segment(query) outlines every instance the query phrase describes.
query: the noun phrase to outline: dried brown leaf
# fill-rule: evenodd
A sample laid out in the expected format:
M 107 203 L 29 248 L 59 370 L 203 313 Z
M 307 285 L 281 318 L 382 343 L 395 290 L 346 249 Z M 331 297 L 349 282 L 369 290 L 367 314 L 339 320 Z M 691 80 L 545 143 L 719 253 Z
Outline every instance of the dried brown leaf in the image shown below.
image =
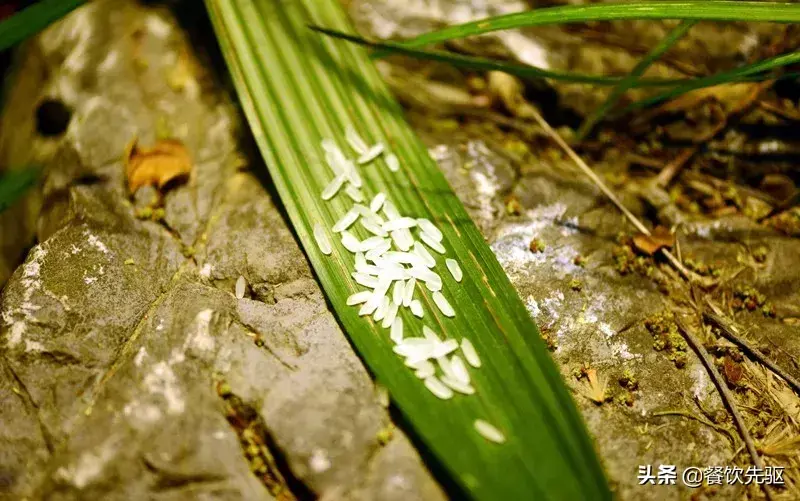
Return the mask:
M 671 233 L 670 230 L 662 226 L 657 226 L 650 235 L 641 233 L 634 236 L 632 240 L 636 249 L 640 252 L 651 256 L 663 248 L 669 249 L 673 247 L 675 242 L 674 234 Z
M 193 165 L 191 157 L 188 151 L 181 141 L 174 139 L 161 139 L 150 149 L 139 148 L 137 140 L 133 142 L 128 149 L 126 157 L 126 175 L 130 192 L 135 193 L 141 186 L 155 186 L 162 190 L 170 181 L 185 179 L 190 175 Z

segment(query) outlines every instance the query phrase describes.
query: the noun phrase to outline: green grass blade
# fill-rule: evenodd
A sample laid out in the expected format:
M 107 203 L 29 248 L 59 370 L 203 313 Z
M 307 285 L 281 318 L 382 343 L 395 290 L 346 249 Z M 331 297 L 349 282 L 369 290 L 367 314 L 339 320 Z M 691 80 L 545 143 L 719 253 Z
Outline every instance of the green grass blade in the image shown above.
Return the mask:
M 558 72 L 522 64 L 465 55 L 442 51 L 410 48 L 401 43 L 389 42 L 371 42 L 362 37 L 318 26 L 311 26 L 311 29 L 332 37 L 344 40 L 373 49 L 379 50 L 386 54 L 399 54 L 427 60 L 442 62 L 474 70 L 491 71 L 495 70 L 505 72 L 523 78 L 547 78 L 558 80 L 599 85 L 618 85 L 625 77 L 606 77 L 567 72 Z M 640 86 L 669 86 L 689 81 L 685 79 L 659 79 L 642 79 L 636 83 Z
M 471 498 L 482 500 L 540 499 L 583 500 L 610 499 L 610 494 L 596 455 L 581 418 L 529 314 L 493 254 L 426 149 L 404 120 L 403 113 L 362 48 L 330 39 L 308 29 L 307 24 L 324 25 L 340 31 L 352 29 L 337 0 L 205 0 L 249 125 L 300 241 L 343 328 L 377 379 L 383 384 L 420 439 Z M 441 255 L 436 263 L 444 282 L 443 291 L 457 312 L 455 318 L 446 318 L 437 310 L 427 289 L 416 292 L 425 305 L 425 324 L 450 338 L 470 337 L 482 357 L 483 368 L 471 371 L 477 394 L 444 401 L 435 398 L 393 352 L 388 332 L 366 317 L 358 317 L 358 307 L 346 306 L 346 298 L 359 289 L 349 275 L 355 258 L 335 240 L 329 257 L 320 252 L 312 234 L 316 222 L 329 229 L 353 204 L 342 194 L 325 203 L 319 195 L 333 175 L 325 164 L 321 139 L 332 138 L 344 149 L 345 126 L 354 125 L 370 145 L 381 140 L 399 157 L 403 169 L 392 174 L 382 162 L 360 169 L 367 198 L 383 191 L 402 214 L 430 219 L 443 231 L 448 256 L 460 262 L 465 277 L 459 285 L 443 270 Z M 473 430 L 473 421 L 480 417 L 500 427 L 508 438 L 502 446 L 485 440 Z M 406 324 L 406 336 L 420 336 L 423 323 L 404 310 L 400 313 Z M 358 238 L 368 235 L 357 227 Z
M 614 88 L 604 102 L 586 118 L 576 133 L 576 139 L 581 140 L 587 136 L 595 126 L 619 100 L 625 92 L 634 86 L 639 79 L 650 66 L 654 62 L 688 32 L 698 21 L 683 21 L 671 31 L 636 65 L 628 76 L 621 80 L 619 84 Z
M 417 47 L 501 30 L 555 24 L 576 23 L 594 21 L 662 19 L 794 23 L 800 22 L 800 4 L 769 2 L 707 0 L 688 0 L 686 1 L 665 1 L 602 3 L 581 5 L 568 5 L 514 13 L 452 26 L 424 34 L 404 42 L 407 47 Z M 386 54 L 375 54 L 379 57 Z
M 44 29 L 53 22 L 61 18 L 85 2 L 87 0 L 43 0 L 0 22 L 0 50 L 4 50 L 22 41 Z
M 764 80 L 771 78 L 788 78 L 797 76 L 796 72 L 780 75 L 771 76 L 767 72 L 779 69 L 792 64 L 800 63 L 800 52 L 793 52 L 770 58 L 729 71 L 706 77 L 691 80 L 662 93 L 657 95 L 634 102 L 622 111 L 626 113 L 640 108 L 647 107 L 672 98 L 693 90 L 726 83 L 745 81 L 753 79 Z
M 13 204 L 17 200 L 31 187 L 35 184 L 38 179 L 40 172 L 38 168 L 26 168 L 11 170 L 0 175 L 0 212 L 2 212 Z

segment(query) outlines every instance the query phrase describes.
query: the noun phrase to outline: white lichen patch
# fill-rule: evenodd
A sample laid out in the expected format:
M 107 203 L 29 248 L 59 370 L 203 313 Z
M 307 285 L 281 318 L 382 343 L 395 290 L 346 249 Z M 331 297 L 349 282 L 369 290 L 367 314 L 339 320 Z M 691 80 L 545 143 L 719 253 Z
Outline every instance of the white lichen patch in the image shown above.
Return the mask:
M 114 69 L 117 65 L 120 59 L 119 50 L 115 49 L 111 49 L 97 67 L 98 72 L 108 72 Z
M 317 474 L 322 473 L 328 470 L 331 466 L 331 464 L 327 454 L 325 450 L 319 449 L 315 449 L 312 454 L 309 460 L 309 466 L 312 471 Z
M 148 31 L 157 38 L 163 39 L 169 36 L 172 31 L 172 25 L 156 13 L 150 13 L 145 19 L 145 25 Z
M 89 230 L 85 230 L 84 234 L 87 238 L 88 244 L 96 249 L 102 253 L 106 255 L 111 254 L 108 248 L 96 235 L 92 234 Z
M 624 360 L 639 359 L 643 358 L 643 354 L 635 354 L 630 352 L 627 344 L 623 342 L 613 343 L 610 346 L 612 354 L 617 358 Z
M 213 267 L 209 263 L 205 263 L 199 272 L 199 275 L 204 278 L 210 278 Z
M 137 368 L 141 366 L 143 362 L 148 356 L 147 349 L 146 351 L 145 347 L 140 347 L 135 356 L 133 360 L 134 364 Z
M 66 467 L 61 467 L 56 471 L 55 476 L 61 480 L 69 483 L 80 489 L 86 487 L 100 475 L 105 467 L 111 460 L 117 452 L 116 446 L 113 441 L 107 440 L 95 451 L 82 453 L 76 462 Z
M 22 340 L 27 328 L 27 323 L 35 319 L 34 315 L 41 308 L 32 302 L 34 294 L 42 289 L 40 274 L 44 259 L 47 255 L 47 251 L 40 245 L 33 248 L 26 263 L 22 266 L 22 278 L 20 282 L 23 290 L 20 308 L 4 310 L 1 315 L 4 323 L 11 327 L 7 341 L 7 347 L 17 346 Z
M 189 341 L 189 347 L 193 348 L 202 352 L 212 352 L 215 348 L 215 339 L 210 333 L 210 326 L 214 312 L 210 309 L 204 309 L 195 316 L 194 323 L 194 330 L 190 336 Z
M 135 425 L 150 425 L 160 420 L 162 416 L 161 410 L 155 405 L 135 401 L 127 403 L 123 409 L 123 414 Z
M 29 339 L 25 339 L 25 352 L 40 352 L 44 351 L 44 347 L 41 343 Z
M 178 380 L 170 365 L 166 362 L 160 362 L 154 365 L 150 373 L 146 375 L 143 382 L 146 388 L 151 394 L 161 395 L 167 403 L 167 412 L 170 414 L 179 414 L 183 412 L 185 408 L 185 402 L 178 384 Z

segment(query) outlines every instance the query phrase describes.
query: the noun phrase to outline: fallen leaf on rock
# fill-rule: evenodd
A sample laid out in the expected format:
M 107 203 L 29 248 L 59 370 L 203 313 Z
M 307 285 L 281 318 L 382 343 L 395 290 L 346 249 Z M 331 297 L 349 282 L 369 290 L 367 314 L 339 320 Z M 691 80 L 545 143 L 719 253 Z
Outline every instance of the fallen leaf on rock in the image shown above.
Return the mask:
M 726 356 L 724 359 L 724 374 L 728 382 L 732 385 L 737 385 L 742 378 L 743 370 L 741 365 L 730 358 Z
M 140 148 L 137 141 L 132 142 L 126 155 L 126 175 L 130 192 L 135 193 L 141 186 L 155 186 L 159 189 L 163 189 L 171 181 L 186 179 L 190 174 L 193 166 L 190 154 L 181 141 L 173 139 L 161 139 L 150 149 Z
M 675 241 L 674 235 L 666 228 L 662 226 L 658 226 L 653 230 L 652 235 L 638 234 L 633 237 L 633 244 L 638 251 L 651 256 L 663 248 L 671 249 Z

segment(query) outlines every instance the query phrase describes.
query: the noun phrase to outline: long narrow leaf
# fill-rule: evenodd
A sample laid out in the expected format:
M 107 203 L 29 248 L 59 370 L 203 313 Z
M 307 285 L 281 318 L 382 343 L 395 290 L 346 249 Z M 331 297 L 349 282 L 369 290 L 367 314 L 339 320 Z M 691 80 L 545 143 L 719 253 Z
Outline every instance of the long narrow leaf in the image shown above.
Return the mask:
M 696 21 L 684 21 L 672 30 L 636 65 L 628 76 L 623 79 L 611 92 L 604 102 L 585 119 L 576 133 L 576 138 L 579 140 L 583 139 L 617 102 L 627 90 L 635 86 L 637 81 L 651 65 L 655 61 L 689 31 Z
M 385 54 L 399 54 L 427 60 L 442 62 L 474 70 L 491 71 L 495 70 L 504 72 L 524 78 L 543 78 L 598 85 L 618 85 L 625 77 L 613 77 L 597 76 L 568 72 L 558 72 L 533 66 L 442 51 L 410 48 L 403 44 L 389 41 L 375 42 L 369 41 L 362 37 L 323 27 L 311 26 L 311 29 L 332 37 L 355 43 L 372 49 L 376 49 Z M 689 79 L 642 79 L 636 82 L 637 86 L 668 86 L 687 82 Z
M 28 190 L 37 180 L 40 172 L 38 168 L 30 168 L 16 169 L 0 174 L 0 213 L 8 208 Z
M 526 309 L 489 248 L 425 148 L 406 123 L 399 108 L 362 48 L 330 39 L 308 29 L 307 24 L 325 25 L 341 31 L 351 28 L 337 0 L 205 0 L 248 122 L 300 241 L 344 329 L 378 380 L 389 389 L 391 397 L 418 435 L 460 486 L 474 499 L 490 500 L 535 499 L 610 499 L 608 488 L 582 420 Z M 406 336 L 422 336 L 423 323 L 449 339 L 471 338 L 484 364 L 470 373 L 477 394 L 442 400 L 435 397 L 393 351 L 387 331 L 345 302 L 359 288 L 349 275 L 355 261 L 329 230 L 353 204 L 341 193 L 326 202 L 319 195 L 334 175 L 325 164 L 321 140 L 328 138 L 347 149 L 343 131 L 352 124 L 370 145 L 381 141 L 400 159 L 401 171 L 392 173 L 381 160 L 359 169 L 367 197 L 383 192 L 402 214 L 429 219 L 442 230 L 448 258 L 458 260 L 464 273 L 461 284 L 442 272 L 444 294 L 455 309 L 455 318 L 447 318 L 434 305 L 431 292 L 421 287 L 416 293 L 425 305 L 423 321 L 402 309 Z M 507 438 L 501 445 L 485 439 L 472 427 L 477 418 L 495 424 Z M 313 230 L 318 223 L 334 242 L 328 256 L 314 243 Z M 368 234 L 357 227 L 355 235 L 362 239 Z
M 43 0 L 0 22 L 0 50 L 4 50 L 26 39 L 47 27 L 51 23 L 59 19 L 87 1 L 85 0 Z
M 666 19 L 729 21 L 793 23 L 800 23 L 800 5 L 791 3 L 708 0 L 689 0 L 685 1 L 665 1 L 602 3 L 581 5 L 570 5 L 540 9 L 509 14 L 452 26 L 424 34 L 404 42 L 407 47 L 415 47 L 502 30 L 525 27 L 595 21 Z
M 438 61 L 473 70 L 501 71 L 524 78 L 547 78 L 598 85 L 618 85 L 625 77 L 608 77 L 552 71 L 530 66 L 433 50 L 412 48 L 393 42 L 371 42 L 362 37 L 312 25 L 311 29 L 332 37 L 348 41 L 366 47 L 383 51 L 384 54 L 395 53 L 426 60 Z M 681 86 L 690 89 L 710 86 L 725 82 L 762 80 L 769 77 L 760 74 L 767 70 L 777 68 L 797 62 L 798 56 L 787 54 L 707 77 L 688 79 L 661 79 L 657 78 L 636 80 L 630 88 L 651 87 L 672 87 L 677 90 Z
M 759 79 L 764 80 L 771 78 L 789 78 L 798 76 L 797 72 L 771 76 L 767 72 L 800 62 L 800 52 L 794 52 L 773 57 L 729 71 L 706 77 L 691 80 L 657 95 L 637 101 L 625 108 L 622 112 L 627 112 L 644 107 L 650 106 L 693 90 L 731 82 L 747 80 L 751 77 L 760 74 Z

